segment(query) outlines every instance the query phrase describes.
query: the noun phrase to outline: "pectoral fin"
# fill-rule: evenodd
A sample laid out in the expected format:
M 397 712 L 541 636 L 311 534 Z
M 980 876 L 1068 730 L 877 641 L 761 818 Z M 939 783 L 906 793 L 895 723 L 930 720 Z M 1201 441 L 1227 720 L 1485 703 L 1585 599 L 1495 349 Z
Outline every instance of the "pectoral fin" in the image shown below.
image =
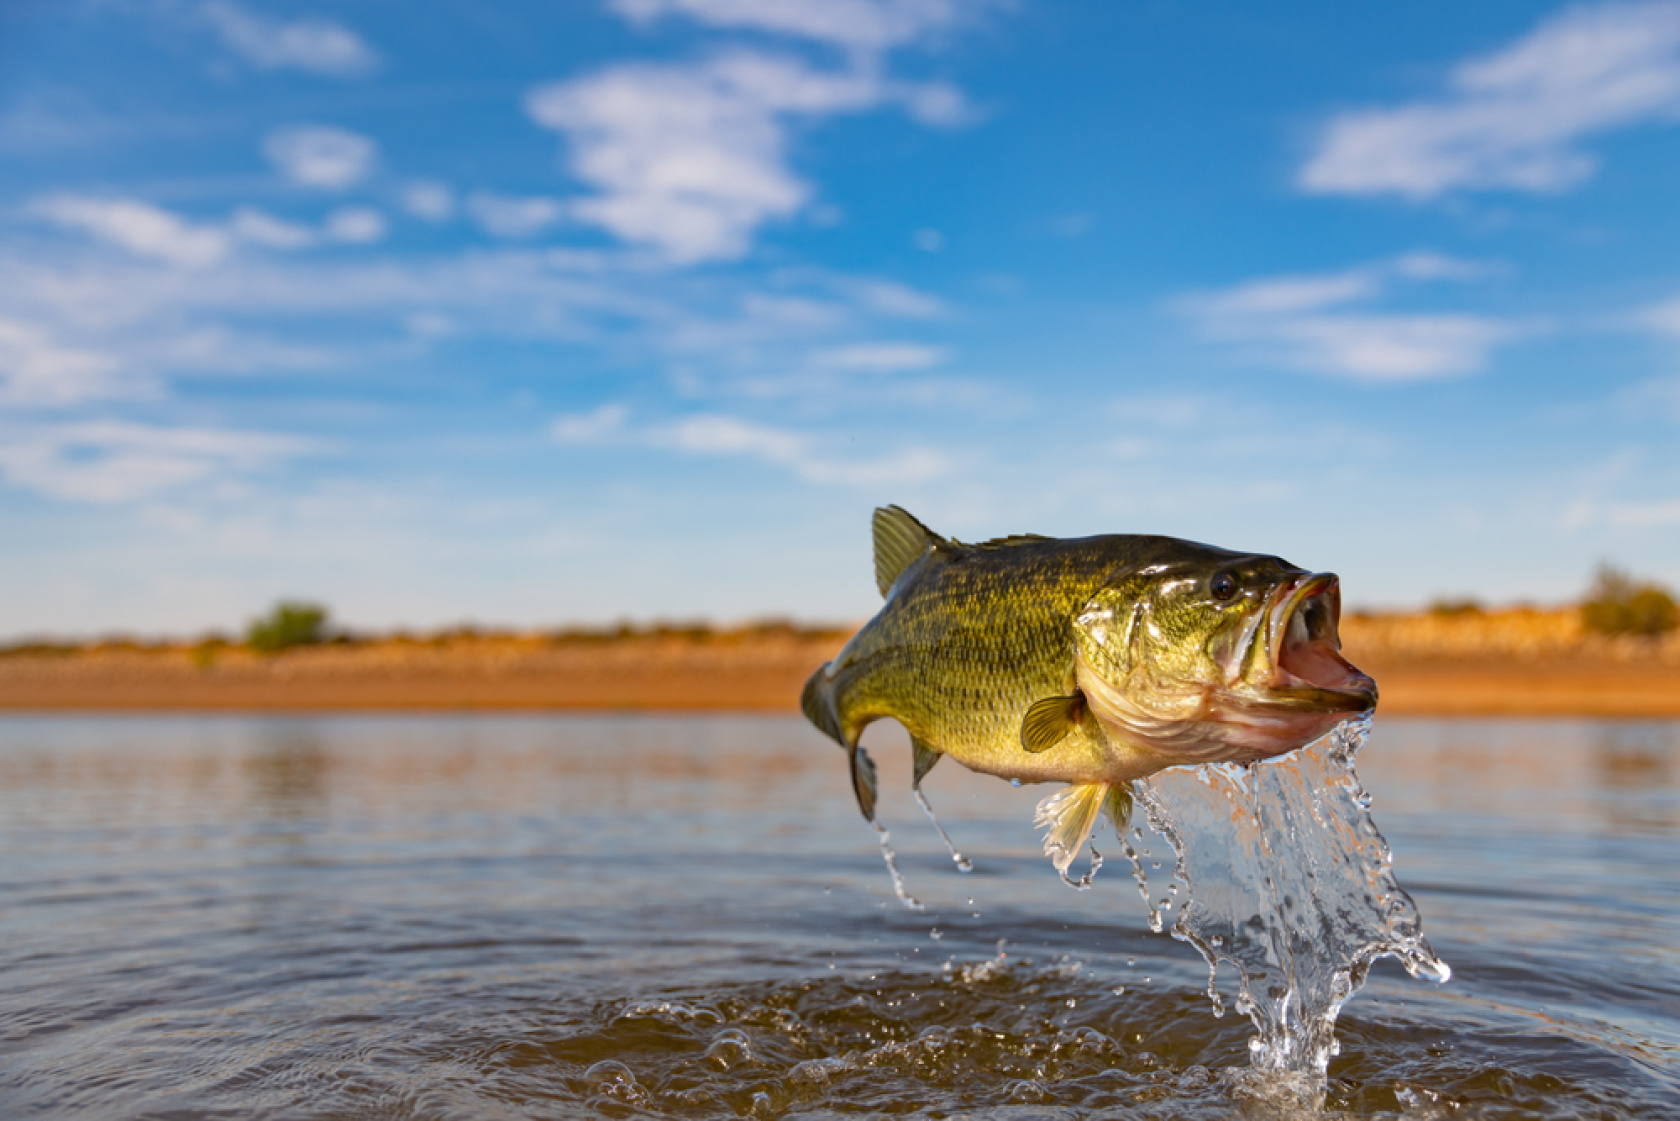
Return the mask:
M 1039 803 L 1035 816 L 1035 826 L 1047 826 L 1043 849 L 1060 873 L 1064 873 L 1088 838 L 1112 789 L 1108 784 L 1095 783 L 1070 786 L 1047 797 Z
M 1021 730 L 1022 747 L 1029 753 L 1039 753 L 1054 747 L 1079 723 L 1084 711 L 1085 703 L 1083 694 L 1076 690 L 1072 695 L 1047 698 L 1030 705 L 1023 719 Z
M 913 788 L 919 788 L 922 781 L 940 759 L 942 752 L 912 734 L 911 740 L 913 751 Z
M 872 823 L 875 819 L 875 807 L 877 795 L 877 779 L 875 765 L 866 751 L 861 746 L 853 745 L 850 757 L 850 770 L 852 783 L 857 800 L 864 817 Z

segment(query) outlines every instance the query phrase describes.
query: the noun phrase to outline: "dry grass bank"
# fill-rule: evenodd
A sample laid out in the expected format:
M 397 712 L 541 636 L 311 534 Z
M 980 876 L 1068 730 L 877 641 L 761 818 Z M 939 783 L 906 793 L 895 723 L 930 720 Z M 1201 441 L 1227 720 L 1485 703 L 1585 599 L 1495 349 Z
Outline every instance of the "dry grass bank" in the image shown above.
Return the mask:
M 1529 608 L 1447 615 L 1418 613 L 1344 617 L 1342 632 L 1346 655 L 1377 679 L 1381 692 L 1379 711 L 1389 714 L 1469 715 L 1550 715 L 1680 717 L 1680 631 L 1658 639 L 1610 637 L 1585 632 L 1577 607 L 1549 609 Z
M 392 639 L 297 648 L 266 656 L 239 646 L 98 644 L 82 647 L 15 649 L 0 654 L 0 710 L 673 710 L 796 711 L 799 688 L 810 671 L 840 648 L 844 633 L 761 627 L 737 632 L 682 631 L 622 636 L 454 635 L 425 640 Z M 1379 680 L 1384 714 L 1518 714 L 1680 717 L 1680 633 L 1659 640 L 1607 639 L 1583 632 L 1575 609 L 1529 609 L 1445 616 L 1419 613 L 1346 617 L 1342 629 L 1347 655 Z

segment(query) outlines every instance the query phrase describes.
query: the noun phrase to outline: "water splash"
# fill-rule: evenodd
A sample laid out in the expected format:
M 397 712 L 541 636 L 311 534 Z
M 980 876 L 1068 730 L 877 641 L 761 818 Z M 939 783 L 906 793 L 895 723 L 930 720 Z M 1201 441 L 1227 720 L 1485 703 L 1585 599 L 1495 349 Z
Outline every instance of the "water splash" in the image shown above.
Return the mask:
M 1087 871 L 1077 880 L 1073 879 L 1065 868 L 1057 869 L 1063 882 L 1076 890 L 1085 891 L 1090 889 L 1097 874 L 1103 866 L 1104 860 L 1094 843 L 1089 843 L 1090 861 Z
M 965 855 L 959 851 L 935 815 L 933 809 L 918 785 L 912 788 L 915 799 L 945 844 L 951 855 L 953 861 L 959 871 L 966 874 L 973 871 L 973 862 Z
M 911 911 L 922 912 L 925 908 L 915 897 L 909 894 L 902 875 L 898 867 L 895 850 L 890 846 L 890 833 L 879 821 L 871 819 L 870 824 L 877 834 L 884 861 L 889 871 L 895 892 L 901 903 Z
M 1322 1099 L 1328 1062 L 1338 1051 L 1333 1029 L 1340 1008 L 1364 982 L 1371 962 L 1382 956 L 1395 956 L 1412 975 L 1445 982 L 1452 973 L 1423 939 L 1417 907 L 1393 876 L 1391 851 L 1369 814 L 1370 799 L 1354 771 L 1354 758 L 1369 736 L 1367 716 L 1346 722 L 1317 742 L 1279 760 L 1244 766 L 1226 764 L 1166 770 L 1134 785 L 1151 825 L 1179 854 L 1166 898 L 1152 898 L 1142 855 L 1128 842 L 1125 847 L 1157 932 L 1176 895 L 1184 899 L 1171 935 L 1195 946 L 1210 964 L 1209 990 L 1217 1015 L 1224 1011 L 1217 988 L 1219 966 L 1225 962 L 1237 971 L 1238 1006 L 1256 1025 L 1247 1080 L 1253 1087 L 1286 1087 L 1311 1100 Z

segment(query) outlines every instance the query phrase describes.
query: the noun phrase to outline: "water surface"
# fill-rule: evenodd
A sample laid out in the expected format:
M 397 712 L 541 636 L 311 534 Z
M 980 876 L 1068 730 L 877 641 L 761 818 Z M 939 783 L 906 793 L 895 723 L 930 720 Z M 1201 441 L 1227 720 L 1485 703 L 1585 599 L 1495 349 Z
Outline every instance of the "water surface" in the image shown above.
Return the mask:
M 976 867 L 962 876 L 908 794 L 908 741 L 881 726 L 868 737 L 882 772 L 883 814 L 922 914 L 901 908 L 850 793 L 843 754 L 795 718 L 497 717 L 2 719 L 0 731 L 0 1115 L 8 1118 L 765 1116 L 1224 1117 L 1239 1109 L 1220 1073 L 1247 1062 L 1248 1020 L 1211 1014 L 1205 965 L 1190 947 L 1154 933 L 1122 860 L 1110 864 L 1087 893 L 1069 891 L 1041 855 L 1030 817 L 1043 788 L 1015 788 L 944 763 L 924 784 L 942 820 Z M 1423 985 L 1386 961 L 1341 1013 L 1327 1111 L 1359 1116 L 1652 1118 L 1680 1116 L 1680 725 L 1659 722 L 1378 720 L 1358 767 L 1433 946 L 1455 969 L 1448 986 Z M 1172 860 L 1157 838 L 1148 860 Z

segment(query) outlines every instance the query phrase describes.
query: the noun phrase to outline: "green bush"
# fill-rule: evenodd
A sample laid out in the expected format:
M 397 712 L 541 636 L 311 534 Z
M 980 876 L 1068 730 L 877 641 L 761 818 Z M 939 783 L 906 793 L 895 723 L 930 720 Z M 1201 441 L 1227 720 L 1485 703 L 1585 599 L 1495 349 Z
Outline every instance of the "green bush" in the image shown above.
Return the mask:
M 253 621 L 247 630 L 246 641 L 253 649 L 267 653 L 273 653 L 297 646 L 318 644 L 326 640 L 327 609 L 319 605 L 299 602 L 283 601 L 276 605 L 267 617 Z
M 1680 627 L 1680 607 L 1668 590 L 1652 582 L 1639 582 L 1627 573 L 1606 565 L 1600 568 L 1581 608 L 1583 626 L 1589 631 L 1610 635 L 1656 636 Z

